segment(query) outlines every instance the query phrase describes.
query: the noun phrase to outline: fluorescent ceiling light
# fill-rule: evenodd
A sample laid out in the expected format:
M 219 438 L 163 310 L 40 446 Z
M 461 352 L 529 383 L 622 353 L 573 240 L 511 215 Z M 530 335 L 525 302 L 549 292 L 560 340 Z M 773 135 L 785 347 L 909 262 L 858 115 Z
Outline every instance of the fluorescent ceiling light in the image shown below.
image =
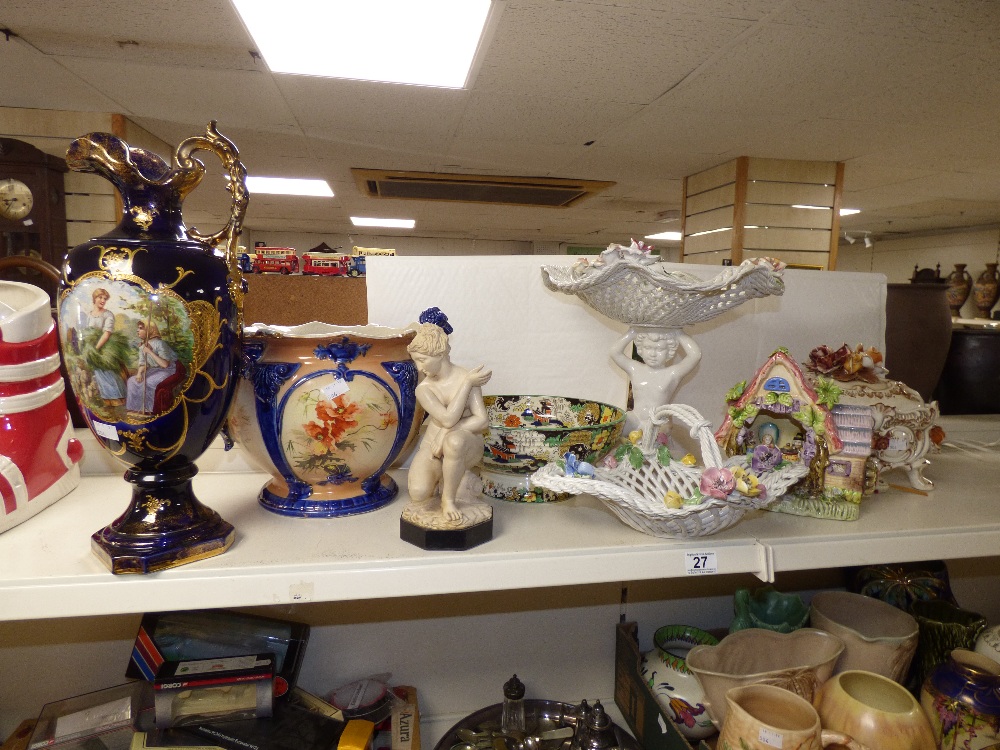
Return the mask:
M 232 0 L 259 51 L 272 72 L 455 88 L 465 87 L 489 15 L 491 0 L 280 0 Z
M 677 231 L 666 231 L 655 234 L 645 236 L 644 239 L 664 240 L 671 241 L 679 241 L 683 238 L 681 232 Z
M 281 195 L 310 196 L 319 197 L 333 197 L 334 193 L 326 181 L 318 179 L 285 178 L 273 177 L 258 177 L 248 176 L 246 180 L 247 188 L 250 193 Z
M 411 219 L 397 219 L 358 217 L 351 216 L 351 221 L 355 226 L 372 227 L 402 228 L 411 229 L 415 227 L 415 220 Z
M 821 206 L 798 204 L 792 204 L 792 208 L 823 210 L 830 210 L 830 207 L 826 206 Z M 842 208 L 838 210 L 840 216 L 844 216 L 856 214 L 861 212 L 861 209 L 846 208 Z

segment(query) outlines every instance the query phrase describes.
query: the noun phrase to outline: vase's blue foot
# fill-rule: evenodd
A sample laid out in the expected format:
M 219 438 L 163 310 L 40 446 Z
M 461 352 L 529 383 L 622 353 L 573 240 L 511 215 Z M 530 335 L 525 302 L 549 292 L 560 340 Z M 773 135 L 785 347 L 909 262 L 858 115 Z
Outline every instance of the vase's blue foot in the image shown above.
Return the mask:
M 133 468 L 126 472 L 126 479 L 133 484 L 132 503 L 125 513 L 108 526 L 94 533 L 91 538 L 92 550 L 114 574 L 145 574 L 174 567 L 223 553 L 231 546 L 235 538 L 234 528 L 213 510 L 203 505 L 192 493 L 191 478 L 198 472 L 193 463 L 170 471 L 143 471 Z

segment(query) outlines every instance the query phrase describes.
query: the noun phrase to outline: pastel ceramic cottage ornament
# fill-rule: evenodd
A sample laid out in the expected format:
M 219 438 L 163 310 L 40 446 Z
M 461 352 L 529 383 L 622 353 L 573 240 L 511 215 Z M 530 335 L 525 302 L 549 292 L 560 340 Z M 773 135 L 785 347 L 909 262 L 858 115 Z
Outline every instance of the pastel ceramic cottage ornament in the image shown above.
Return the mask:
M 235 145 L 219 133 L 213 121 L 203 135 L 188 138 L 177 146 L 171 163 L 144 149 L 133 148 L 110 133 L 91 133 L 75 140 L 67 151 L 67 164 L 76 171 L 97 173 L 115 185 L 122 200 L 122 218 L 114 230 L 71 249 L 64 264 L 59 303 L 59 329 L 63 355 L 80 408 L 99 443 L 128 467 L 125 477 L 133 486 L 130 507 L 118 518 L 92 536 L 92 549 L 113 573 L 149 573 L 222 553 L 235 541 L 234 527 L 197 499 L 192 488 L 196 460 L 218 436 L 235 395 L 241 358 L 243 279 L 237 264 L 238 240 L 247 203 L 245 172 Z M 181 203 L 207 172 L 195 154 L 207 150 L 220 157 L 232 202 L 229 221 L 219 232 L 206 236 L 184 226 Z
M 84 452 L 81 443 L 72 436 L 73 430 L 65 399 L 65 384 L 61 375 L 57 336 L 51 313 L 49 296 L 43 289 L 26 283 L 0 281 L 0 531 L 4 531 L 32 517 L 73 490 L 80 482 L 80 461 Z
M 696 740 L 705 738 L 717 732 L 704 702 L 704 691 L 698 679 L 687 667 L 686 656 L 691 647 L 702 644 L 715 645 L 719 642 L 713 635 L 694 627 L 682 625 L 668 625 L 660 628 L 654 634 L 655 649 L 642 655 L 641 670 L 644 679 L 656 698 L 665 717 L 673 722 L 675 728 L 685 737 Z
M 488 420 L 481 389 L 493 375 L 482 366 L 467 369 L 451 362 L 448 334 L 453 330 L 443 313 L 433 309 L 426 314 L 408 348 L 421 378 L 416 389 L 416 399 L 428 415 L 426 427 L 410 463 L 408 474 L 409 503 L 401 514 L 400 533 L 402 539 L 425 549 L 467 549 L 492 539 L 492 507 L 477 498 L 481 490 L 479 479 L 470 471 L 481 463 L 483 452 L 483 436 Z
M 782 264 L 771 259 L 759 258 L 746 261 L 737 267 L 728 267 L 711 279 L 703 280 L 679 269 L 673 270 L 650 255 L 650 247 L 634 240 L 630 246 L 611 244 L 593 264 L 584 259 L 570 267 L 542 266 L 543 281 L 550 289 L 577 296 L 594 309 L 613 319 L 629 326 L 629 332 L 612 348 L 611 359 L 629 374 L 635 408 L 627 420 L 626 432 L 646 427 L 651 414 L 656 407 L 669 404 L 682 380 L 695 369 L 700 359 L 700 350 L 695 342 L 681 331 L 684 327 L 709 320 L 750 299 L 783 294 Z M 643 362 L 632 360 L 625 350 L 634 342 Z
M 786 349 L 777 349 L 749 380 L 737 384 L 727 395 L 728 410 L 723 423 L 714 435 L 728 456 L 748 455 L 752 466 L 779 461 L 798 463 L 808 468 L 808 475 L 768 509 L 800 515 L 839 520 L 857 520 L 862 496 L 874 490 L 877 467 L 871 457 L 874 422 L 870 407 L 860 404 L 840 404 L 841 389 L 829 378 L 809 379 Z
M 316 518 L 343 516 L 376 510 L 390 502 L 398 492 L 397 484 L 386 472 L 414 440 L 420 417 L 415 394 L 417 372 L 407 348 L 417 332 L 412 328 L 399 329 L 373 325 L 345 327 L 315 322 L 297 326 L 270 326 L 258 323 L 245 329 L 246 361 L 237 398 L 229 420 L 229 434 L 271 478 L 257 496 L 261 506 L 281 515 Z

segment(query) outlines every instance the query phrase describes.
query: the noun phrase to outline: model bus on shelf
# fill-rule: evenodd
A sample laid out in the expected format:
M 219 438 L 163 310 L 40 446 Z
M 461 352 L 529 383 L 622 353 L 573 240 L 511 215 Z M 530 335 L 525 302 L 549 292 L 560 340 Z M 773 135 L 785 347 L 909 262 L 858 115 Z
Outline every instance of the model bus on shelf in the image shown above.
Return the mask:
M 310 251 L 303 254 L 302 259 L 303 264 L 302 269 L 303 275 L 360 276 L 364 271 L 364 267 L 358 268 L 353 257 L 345 253 L 329 252 L 316 252 Z
M 299 260 L 294 248 L 282 247 L 255 246 L 252 252 L 241 253 L 238 260 L 239 266 L 244 273 L 279 273 L 285 275 L 299 272 Z

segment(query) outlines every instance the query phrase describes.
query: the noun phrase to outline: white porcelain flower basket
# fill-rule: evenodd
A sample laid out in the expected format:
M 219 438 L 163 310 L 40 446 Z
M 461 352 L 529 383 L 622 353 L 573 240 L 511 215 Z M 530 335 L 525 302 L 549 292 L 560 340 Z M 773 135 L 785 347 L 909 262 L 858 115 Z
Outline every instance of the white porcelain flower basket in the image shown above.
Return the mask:
M 565 469 L 556 463 L 547 464 L 531 476 L 531 484 L 553 491 L 575 494 L 588 494 L 599 498 L 623 522 L 641 532 L 663 538 L 686 538 L 714 534 L 738 522 L 748 510 L 760 508 L 772 503 L 807 472 L 807 467 L 799 462 L 785 464 L 755 477 L 764 491 L 754 495 L 746 494 L 735 488 L 723 498 L 702 494 L 703 477 L 711 470 L 728 481 L 736 469 L 749 470 L 749 457 L 737 456 L 724 462 L 708 421 L 689 405 L 671 404 L 656 409 L 638 447 L 644 459 L 639 466 L 628 460 L 622 460 L 613 468 L 596 467 L 593 476 L 567 475 Z M 678 460 L 660 461 L 656 444 L 657 426 L 673 419 L 679 420 L 690 428 L 690 434 L 699 441 L 704 466 L 689 466 Z M 701 498 L 701 502 L 671 508 L 664 502 L 669 492 L 685 499 Z

